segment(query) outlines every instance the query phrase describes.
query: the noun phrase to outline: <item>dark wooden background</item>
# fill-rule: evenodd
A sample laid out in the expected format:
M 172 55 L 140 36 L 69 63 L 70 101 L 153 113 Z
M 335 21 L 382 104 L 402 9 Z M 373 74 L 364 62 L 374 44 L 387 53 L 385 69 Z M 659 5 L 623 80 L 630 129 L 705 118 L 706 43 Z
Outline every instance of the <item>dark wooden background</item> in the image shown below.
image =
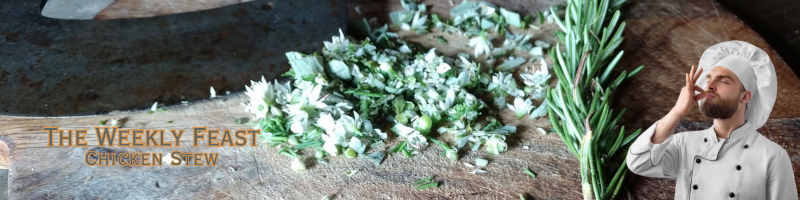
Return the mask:
M 719 0 L 720 4 L 733 13 L 740 19 L 755 31 L 777 51 L 788 65 L 792 68 L 796 75 L 800 75 L 800 11 L 800 1 L 792 0 L 765 0 L 761 1 L 739 0 Z

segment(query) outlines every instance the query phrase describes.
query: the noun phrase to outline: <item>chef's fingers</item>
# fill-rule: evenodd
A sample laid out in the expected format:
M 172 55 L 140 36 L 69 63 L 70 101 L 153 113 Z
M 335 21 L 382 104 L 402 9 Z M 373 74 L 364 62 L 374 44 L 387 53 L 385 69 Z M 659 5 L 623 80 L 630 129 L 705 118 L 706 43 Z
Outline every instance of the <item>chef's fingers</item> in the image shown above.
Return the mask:
M 695 84 L 699 78 L 702 73 L 703 69 L 701 67 L 696 73 L 692 80 L 692 83 Z
M 701 92 L 693 97 L 695 101 L 697 101 L 704 98 L 708 94 L 702 88 L 696 85 L 693 86 L 693 91 L 696 91 Z
M 706 96 L 706 94 L 704 93 L 700 93 L 702 94 L 698 94 L 694 96 L 694 101 L 697 101 L 705 98 Z
M 693 87 L 694 91 L 697 91 L 703 93 L 701 94 L 706 94 L 706 91 L 702 88 L 700 86 L 694 85 Z
M 689 79 L 689 74 L 687 73 L 686 72 L 685 77 L 686 87 L 690 87 L 691 85 Z

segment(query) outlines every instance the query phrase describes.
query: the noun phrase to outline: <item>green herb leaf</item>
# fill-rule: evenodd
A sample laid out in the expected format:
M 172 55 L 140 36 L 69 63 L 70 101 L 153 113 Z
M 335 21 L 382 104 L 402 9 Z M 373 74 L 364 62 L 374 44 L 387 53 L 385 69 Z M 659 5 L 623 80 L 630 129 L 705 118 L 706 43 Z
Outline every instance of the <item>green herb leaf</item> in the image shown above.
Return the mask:
M 531 171 L 529 169 L 525 169 L 525 173 L 526 173 L 530 176 L 535 179 L 536 178 L 536 174 L 535 174 Z
M 526 59 L 521 57 L 517 57 L 512 59 L 507 60 L 496 68 L 497 71 L 507 71 L 515 68 L 521 65 L 525 62 L 526 62 Z
M 235 123 L 240 125 L 243 124 L 247 123 L 248 119 L 249 118 L 242 117 L 244 118 L 237 118 L 235 119 Z
M 343 62 L 339 60 L 333 60 L 328 63 L 331 72 L 339 78 L 345 80 L 349 80 L 352 78 L 350 73 L 351 69 Z
M 417 187 L 417 190 L 420 190 L 431 187 L 438 188 L 439 184 L 439 182 L 432 182 L 430 183 L 426 183 L 428 184 L 421 185 Z
M 434 177 L 433 176 L 430 176 L 426 177 L 414 183 L 414 185 L 419 185 L 424 183 L 427 182 L 431 181 Z
M 515 26 L 519 28 L 522 28 L 520 16 L 519 14 L 505 9 L 506 8 L 500 8 L 500 12 L 503 17 L 504 17 L 506 22 L 511 25 Z
M 347 148 L 347 149 L 344 154 L 345 157 L 348 158 L 353 158 L 357 157 L 357 152 L 351 148 Z
M 384 158 L 385 158 L 385 154 L 382 152 L 374 152 L 370 154 L 364 157 L 364 158 L 369 160 L 376 164 L 376 165 L 380 165 Z
M 296 79 L 302 79 L 308 75 L 314 75 L 323 72 L 322 64 L 322 57 L 315 55 L 304 55 L 298 52 L 287 52 L 286 55 L 292 68 L 293 74 Z
M 476 158 L 475 161 L 475 166 L 479 168 L 483 168 L 483 167 L 487 166 L 488 162 L 489 161 L 484 159 L 478 158 Z
M 415 129 L 424 135 L 426 135 L 431 132 L 430 131 L 432 126 L 432 120 L 430 116 L 428 115 L 423 115 L 415 121 Z

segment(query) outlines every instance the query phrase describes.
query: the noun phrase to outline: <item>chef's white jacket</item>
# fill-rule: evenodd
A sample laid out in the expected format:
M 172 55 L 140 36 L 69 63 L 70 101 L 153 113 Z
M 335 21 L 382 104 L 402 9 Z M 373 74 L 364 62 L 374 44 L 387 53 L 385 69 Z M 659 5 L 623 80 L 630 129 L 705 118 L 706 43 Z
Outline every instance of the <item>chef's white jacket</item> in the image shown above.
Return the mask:
M 652 144 L 651 139 L 656 129 L 657 122 L 639 135 L 628 151 L 627 160 L 628 168 L 634 173 L 643 176 L 661 178 L 676 178 L 675 199 L 709 200 L 722 199 L 768 200 L 798 200 L 798 194 L 790 158 L 785 149 L 756 132 L 749 122 L 731 132 L 729 139 L 720 141 L 717 137 L 713 127 L 704 130 L 683 132 L 670 135 L 662 144 Z

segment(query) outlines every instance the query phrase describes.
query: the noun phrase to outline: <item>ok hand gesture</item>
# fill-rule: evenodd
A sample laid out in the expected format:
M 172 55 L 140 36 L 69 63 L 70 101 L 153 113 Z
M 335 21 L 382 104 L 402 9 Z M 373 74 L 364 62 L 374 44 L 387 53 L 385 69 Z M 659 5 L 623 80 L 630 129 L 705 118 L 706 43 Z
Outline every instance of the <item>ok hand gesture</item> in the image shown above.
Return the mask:
M 686 85 L 682 89 L 679 97 L 675 105 L 672 110 L 677 113 L 682 117 L 689 113 L 698 100 L 704 99 L 707 94 L 704 89 L 696 85 L 696 82 L 702 73 L 703 69 L 701 68 L 697 72 L 695 66 L 692 66 L 690 73 L 686 73 L 685 76 Z M 701 93 L 694 96 L 694 91 L 698 91 Z

